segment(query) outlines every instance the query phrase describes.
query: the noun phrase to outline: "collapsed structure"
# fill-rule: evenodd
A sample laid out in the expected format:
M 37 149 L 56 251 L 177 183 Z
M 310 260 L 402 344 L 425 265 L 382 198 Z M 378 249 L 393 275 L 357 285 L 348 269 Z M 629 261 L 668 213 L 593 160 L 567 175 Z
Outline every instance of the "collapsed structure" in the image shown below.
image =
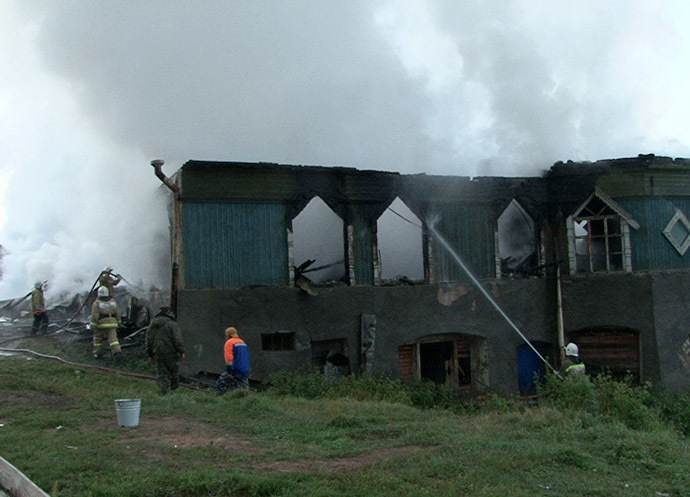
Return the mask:
M 479 392 L 487 389 L 531 393 L 535 374 L 545 371 L 540 356 L 557 366 L 561 345 L 575 341 L 589 370 L 661 383 L 675 391 L 690 391 L 690 344 L 686 322 L 690 306 L 690 160 L 642 155 L 635 158 L 556 164 L 541 177 L 468 177 L 412 175 L 338 167 L 293 166 L 263 163 L 187 161 L 171 179 L 162 174 L 162 160 L 151 163 L 171 191 L 172 297 L 187 349 L 187 366 L 193 371 L 222 371 L 223 329 L 236 326 L 252 351 L 252 379 L 265 379 L 273 370 L 324 366 L 330 356 L 351 370 L 410 381 L 427 380 L 448 384 L 459 391 Z M 331 217 L 325 224 L 299 217 L 316 204 Z M 392 259 L 412 255 L 404 273 L 390 274 Z M 401 222 L 415 234 L 404 240 L 385 226 Z M 393 240 L 383 247 L 383 232 Z M 488 298 L 472 281 L 475 276 Z M 310 229 L 295 230 L 299 222 Z

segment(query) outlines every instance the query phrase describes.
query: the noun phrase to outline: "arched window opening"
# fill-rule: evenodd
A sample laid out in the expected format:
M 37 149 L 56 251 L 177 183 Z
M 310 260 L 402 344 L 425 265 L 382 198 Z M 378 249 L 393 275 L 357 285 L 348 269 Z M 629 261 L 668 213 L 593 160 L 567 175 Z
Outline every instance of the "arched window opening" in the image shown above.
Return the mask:
M 589 197 L 567 220 L 567 225 L 569 244 L 569 260 L 572 274 L 578 273 L 597 272 L 632 271 L 629 227 L 639 229 L 639 224 L 618 204 L 599 189 L 595 187 L 595 190 Z
M 406 283 L 424 280 L 422 223 L 419 219 L 405 204 L 400 198 L 396 198 L 377 221 L 377 237 L 380 256 L 381 274 L 380 278 L 382 283 Z
M 500 272 L 501 276 L 524 277 L 535 274 L 533 268 L 538 266 L 538 257 L 537 240 L 535 234 L 535 224 L 533 220 L 514 198 L 498 219 L 498 250 L 500 261 Z
M 339 216 L 333 212 L 321 198 L 315 196 L 293 221 L 293 258 L 295 269 L 295 281 L 301 276 L 318 285 L 337 284 L 344 281 L 346 276 L 345 267 L 343 222 Z

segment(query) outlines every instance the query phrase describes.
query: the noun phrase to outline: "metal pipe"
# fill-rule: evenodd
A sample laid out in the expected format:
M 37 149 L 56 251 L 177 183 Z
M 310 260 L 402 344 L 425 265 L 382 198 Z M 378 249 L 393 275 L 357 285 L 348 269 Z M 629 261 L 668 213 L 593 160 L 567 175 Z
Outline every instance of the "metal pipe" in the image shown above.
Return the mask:
M 559 354 L 560 364 L 562 364 L 565 358 L 564 351 L 565 344 L 564 337 L 563 301 L 562 296 L 560 260 L 559 255 L 559 241 L 557 237 L 554 238 L 555 246 L 556 258 L 558 262 L 556 265 L 556 287 L 557 309 L 557 330 L 559 350 Z
M 177 296 L 179 284 L 179 270 L 181 250 L 181 240 L 182 218 L 180 187 L 163 173 L 162 168 L 165 160 L 159 159 L 151 160 L 151 164 L 154 168 L 155 174 L 173 193 L 173 239 L 172 262 L 170 309 L 177 315 Z

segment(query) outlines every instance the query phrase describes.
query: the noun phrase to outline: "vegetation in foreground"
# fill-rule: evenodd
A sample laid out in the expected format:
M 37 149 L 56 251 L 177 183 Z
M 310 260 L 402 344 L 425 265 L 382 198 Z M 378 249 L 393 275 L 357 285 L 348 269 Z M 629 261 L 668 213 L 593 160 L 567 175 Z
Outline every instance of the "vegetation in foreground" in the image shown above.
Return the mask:
M 171 395 L 160 397 L 153 382 L 46 360 L 4 359 L 0 364 L 0 454 L 53 496 L 197 496 L 458 496 L 690 496 L 690 453 L 689 448 L 690 402 L 687 396 L 675 396 L 650 386 L 638 387 L 601 376 L 589 382 L 563 381 L 550 376 L 540 391 L 538 405 L 528 406 L 518 400 L 492 393 L 481 399 L 459 398 L 446 388 L 433 384 L 411 385 L 368 378 L 346 378 L 334 383 L 315 372 L 276 374 L 265 392 L 235 392 L 220 398 L 212 393 L 182 388 Z M 114 399 L 142 398 L 141 424 L 136 428 L 118 427 Z

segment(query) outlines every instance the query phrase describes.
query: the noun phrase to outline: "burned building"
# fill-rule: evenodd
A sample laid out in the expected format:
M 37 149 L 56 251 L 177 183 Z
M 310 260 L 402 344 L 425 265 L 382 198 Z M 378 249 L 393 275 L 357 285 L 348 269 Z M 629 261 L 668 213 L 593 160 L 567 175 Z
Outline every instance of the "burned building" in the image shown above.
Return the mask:
M 661 383 L 676 391 L 690 391 L 687 318 L 690 309 L 690 160 L 643 155 L 634 158 L 556 164 L 541 177 L 468 177 L 413 175 L 339 167 L 294 166 L 263 163 L 188 161 L 170 179 L 161 172 L 162 161 L 154 161 L 157 175 L 171 188 L 172 297 L 187 346 L 188 371 L 222 371 L 223 329 L 236 326 L 252 351 L 252 378 L 262 380 L 275 370 L 323 366 L 333 353 L 347 361 L 352 371 L 416 381 L 447 383 L 459 391 L 477 392 L 489 389 L 526 393 L 533 390 L 534 373 L 544 372 L 541 356 L 557 367 L 560 347 L 569 341 L 577 343 L 588 369 Z

